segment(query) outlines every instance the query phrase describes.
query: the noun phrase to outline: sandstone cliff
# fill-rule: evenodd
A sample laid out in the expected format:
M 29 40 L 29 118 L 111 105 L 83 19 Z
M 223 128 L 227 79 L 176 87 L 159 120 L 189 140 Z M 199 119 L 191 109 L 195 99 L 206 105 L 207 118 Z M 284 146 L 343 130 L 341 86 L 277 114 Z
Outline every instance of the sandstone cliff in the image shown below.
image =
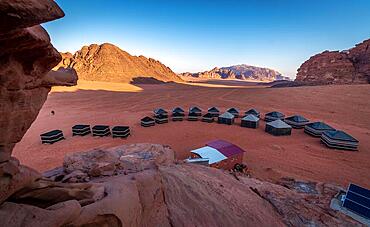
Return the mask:
M 312 57 L 301 65 L 297 72 L 296 82 L 302 82 L 318 84 L 365 84 L 370 83 L 370 39 L 356 45 L 353 49 L 345 51 L 325 51 Z
M 119 82 L 126 83 L 132 82 L 137 78 L 143 80 L 143 78 L 155 79 L 161 81 L 182 81 L 171 69 L 160 62 L 154 59 L 141 56 L 133 56 L 117 47 L 112 44 L 105 43 L 101 45 L 93 44 L 89 46 L 85 46 L 74 54 L 68 53 L 62 53 L 63 60 L 54 68 L 65 67 L 70 67 L 75 69 L 80 79 L 84 80 L 95 81 Z
M 217 68 L 217 67 L 209 71 L 200 72 L 196 73 L 189 73 L 189 72 L 178 74 L 185 79 L 193 77 L 195 78 L 210 79 L 238 79 L 245 80 L 268 81 L 272 81 L 286 79 L 290 79 L 282 76 L 279 72 L 274 70 L 266 68 L 262 68 L 243 64 L 242 65 L 238 65 L 227 67 Z

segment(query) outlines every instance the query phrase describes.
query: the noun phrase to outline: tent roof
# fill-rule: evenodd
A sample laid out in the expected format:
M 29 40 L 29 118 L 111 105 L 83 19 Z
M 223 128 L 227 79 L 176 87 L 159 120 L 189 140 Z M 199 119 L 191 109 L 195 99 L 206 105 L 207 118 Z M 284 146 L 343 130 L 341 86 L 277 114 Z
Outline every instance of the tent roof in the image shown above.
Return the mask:
M 213 107 L 212 107 L 208 109 L 208 112 L 221 112 L 217 109 L 219 108 Z
M 308 123 L 306 126 L 310 127 L 317 130 L 335 130 L 334 128 L 330 126 L 323 122 L 314 122 L 312 123 Z
M 233 107 L 231 109 L 230 107 L 227 111 L 227 112 L 234 113 L 239 113 L 239 110 Z
M 175 117 L 180 117 L 185 116 L 185 114 L 181 112 L 175 112 L 171 115 Z
M 218 150 L 220 152 L 227 157 L 229 157 L 240 153 L 244 153 L 245 151 L 239 147 L 227 141 L 223 140 L 213 140 L 215 141 L 208 142 L 206 145 L 213 148 Z
M 217 150 L 211 147 L 207 146 L 194 150 L 192 150 L 191 153 L 193 153 L 198 154 L 201 158 L 208 159 L 210 164 L 216 163 L 221 161 L 227 159 L 227 157 Z
M 271 122 L 266 123 L 266 125 L 269 125 L 275 128 L 290 128 L 292 127 L 283 121 L 279 119 Z
M 337 130 L 333 130 L 335 131 L 326 131 L 322 133 L 331 139 L 336 140 L 340 140 L 352 142 L 359 142 L 359 141 L 350 135 L 346 133 L 343 131 Z
M 192 107 L 188 110 L 191 112 L 201 112 L 201 109 L 200 108 L 195 106 L 196 107 Z
M 228 112 L 226 112 L 222 114 L 218 117 L 223 118 L 225 118 L 232 119 L 236 117 L 232 114 Z
M 249 110 L 244 113 L 246 114 L 259 114 L 260 112 L 253 108 L 251 109 L 249 109 Z
M 146 122 L 149 121 L 154 121 L 154 119 L 150 117 L 147 116 L 143 118 L 140 120 Z
M 259 121 L 259 118 L 252 114 L 249 114 L 247 115 L 241 119 L 244 121 L 251 121 L 255 122 Z
M 181 107 L 177 107 L 173 109 L 173 112 L 184 112 L 184 111 Z
M 213 117 L 211 113 L 207 113 L 202 116 L 207 118 L 208 117 Z
M 309 120 L 308 120 L 302 116 L 300 115 L 293 115 L 295 116 L 291 116 L 284 119 L 295 122 L 309 122 Z
M 265 115 L 279 118 L 286 116 L 284 114 L 276 111 L 272 111 L 274 112 L 270 112 Z
M 158 108 L 154 110 L 154 113 L 157 114 L 167 114 L 167 111 L 162 108 Z

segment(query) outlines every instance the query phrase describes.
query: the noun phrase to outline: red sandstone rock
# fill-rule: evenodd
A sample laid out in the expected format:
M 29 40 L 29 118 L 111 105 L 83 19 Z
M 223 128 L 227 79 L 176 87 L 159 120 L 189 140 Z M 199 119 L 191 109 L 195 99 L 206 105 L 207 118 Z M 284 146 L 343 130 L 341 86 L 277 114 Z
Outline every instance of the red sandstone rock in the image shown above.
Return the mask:
M 276 71 L 271 69 L 252 66 L 241 64 L 243 65 L 238 65 L 227 67 L 218 68 L 218 67 L 214 68 L 211 70 L 202 72 L 194 73 L 184 73 L 178 74 L 185 79 L 193 78 L 210 79 L 236 79 L 247 80 L 268 81 L 272 81 L 286 79 L 290 79 L 286 77 L 283 77 L 280 73 Z
M 301 65 L 297 72 L 296 82 L 304 82 L 320 84 L 361 84 L 370 82 L 370 39 L 369 39 L 349 50 L 340 52 L 338 51 L 326 51 L 320 54 L 315 55 Z
M 93 44 L 92 45 L 83 47 L 73 55 L 70 53 L 62 53 L 63 60 L 54 68 L 57 69 L 60 67 L 70 67 L 75 69 L 80 79 L 84 80 L 95 81 L 120 82 L 126 83 L 133 82 L 137 77 L 141 80 L 148 78 L 148 80 L 156 79 L 156 80 L 168 82 L 169 81 L 182 81 L 171 69 L 160 62 L 154 59 L 141 56 L 133 56 L 117 47 L 112 44 L 105 43 L 101 45 Z

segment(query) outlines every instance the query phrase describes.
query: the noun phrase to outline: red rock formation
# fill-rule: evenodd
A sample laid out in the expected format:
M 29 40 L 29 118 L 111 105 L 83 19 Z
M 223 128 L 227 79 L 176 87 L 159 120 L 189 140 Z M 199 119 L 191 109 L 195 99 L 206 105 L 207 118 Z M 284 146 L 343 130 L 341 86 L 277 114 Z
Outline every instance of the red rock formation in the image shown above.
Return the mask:
M 370 38 L 353 48 L 347 51 L 326 51 L 320 54 L 315 55 L 301 65 L 297 72 L 296 82 L 305 82 L 319 84 L 355 84 L 370 83 Z
M 296 181 L 292 179 L 283 179 L 281 185 L 260 181 L 240 174 L 235 176 L 226 171 L 192 164 L 180 163 L 174 160 L 174 152 L 168 147 L 160 145 L 146 144 L 132 144 L 103 150 L 96 150 L 68 155 L 65 159 L 63 167 L 47 173 L 49 180 L 45 179 L 34 183 L 28 190 L 22 190 L 13 195 L 11 201 L 4 203 L 0 210 L 0 219 L 4 225 L 30 223 L 40 226 L 56 226 L 61 223 L 72 226 L 80 226 L 84 225 L 99 226 L 105 224 L 111 226 L 286 226 L 350 226 L 358 224 L 345 216 L 329 208 L 330 201 L 333 196 L 341 188 L 328 184 Z M 88 175 L 90 183 L 60 183 L 65 176 L 77 171 Z M 86 178 L 76 178 L 72 182 L 85 182 Z M 53 212 L 57 214 L 53 218 L 44 216 Z M 104 186 L 104 198 L 102 198 L 102 186 Z M 60 208 L 71 207 L 69 211 Z M 66 213 L 63 220 L 62 216 L 62 212 Z M 21 210 L 21 216 L 17 210 Z M 52 205 L 53 201 L 58 203 Z
M 63 67 L 70 67 L 76 70 L 80 79 L 84 80 L 95 81 L 120 82 L 127 83 L 131 82 L 136 78 L 153 78 L 162 81 L 182 81 L 171 69 L 160 62 L 151 58 L 147 58 L 143 56 L 133 56 L 113 45 L 114 44 L 105 43 L 101 45 L 93 44 L 89 46 L 85 46 L 73 55 L 70 53 L 62 53 L 62 60 L 56 68 Z
M 243 64 L 242 65 L 238 65 L 227 67 L 217 68 L 217 67 L 209 71 L 200 72 L 196 73 L 189 73 L 189 72 L 178 74 L 185 79 L 187 79 L 192 77 L 206 79 L 236 79 L 247 80 L 247 79 L 259 81 L 272 81 L 286 79 L 290 79 L 282 76 L 279 72 L 274 70 L 266 68 L 262 68 Z
M 38 173 L 26 167 L 19 165 L 19 161 L 10 158 L 12 150 L 15 144 L 20 141 L 24 134 L 36 117 L 46 99 L 52 85 L 62 85 L 60 79 L 69 82 L 69 80 L 63 77 L 47 74 L 61 59 L 60 55 L 56 49 L 51 45 L 49 37 L 47 33 L 39 24 L 65 16 L 63 12 L 54 1 L 48 0 L 16 0 L 14 1 L 0 1 L 0 104 L 0 203 L 4 201 L 8 196 L 41 176 Z

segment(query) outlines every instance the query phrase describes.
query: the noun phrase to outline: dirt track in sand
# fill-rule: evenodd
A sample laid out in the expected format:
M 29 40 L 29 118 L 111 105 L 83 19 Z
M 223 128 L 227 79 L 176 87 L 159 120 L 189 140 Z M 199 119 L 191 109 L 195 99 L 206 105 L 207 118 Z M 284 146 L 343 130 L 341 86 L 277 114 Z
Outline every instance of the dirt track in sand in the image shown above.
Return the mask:
M 286 88 L 265 88 L 248 85 L 244 87 L 218 86 L 176 84 L 131 86 L 113 85 L 117 88 L 112 91 L 100 83 L 97 90 L 88 90 L 94 83 L 83 86 L 83 90 L 68 90 L 58 89 L 50 94 L 39 115 L 20 143 L 16 145 L 13 154 L 23 163 L 41 171 L 61 165 L 65 154 L 100 147 L 109 147 L 127 143 L 146 142 L 168 144 L 175 150 L 178 160 L 188 157 L 189 151 L 204 145 L 207 141 L 220 138 L 228 140 L 242 147 L 247 151 L 244 160 L 255 177 L 274 181 L 281 177 L 294 177 L 302 179 L 337 183 L 344 186 L 351 181 L 370 188 L 370 85 L 330 86 Z M 264 122 L 260 122 L 260 129 L 246 129 L 237 125 L 231 126 L 198 122 L 174 122 L 149 128 L 140 127 L 140 118 L 152 114 L 152 110 L 157 107 L 163 107 L 169 110 L 178 105 L 186 109 L 193 105 L 199 106 L 204 110 L 211 106 L 217 106 L 223 111 L 230 107 L 236 107 L 243 111 L 253 107 L 264 113 L 275 110 L 285 113 L 287 116 L 298 113 L 313 121 L 322 120 L 336 128 L 348 132 L 360 141 L 359 152 L 331 150 L 322 145 L 317 138 L 310 137 L 301 130 L 293 130 L 292 136 L 284 137 L 274 137 L 264 132 Z M 132 129 L 132 136 L 125 140 L 112 138 L 78 137 L 71 137 L 71 126 L 77 123 L 119 125 L 130 125 Z M 67 139 L 52 145 L 42 145 L 38 134 L 53 129 L 62 129 Z M 53 117 L 50 113 L 51 109 L 57 112 Z

